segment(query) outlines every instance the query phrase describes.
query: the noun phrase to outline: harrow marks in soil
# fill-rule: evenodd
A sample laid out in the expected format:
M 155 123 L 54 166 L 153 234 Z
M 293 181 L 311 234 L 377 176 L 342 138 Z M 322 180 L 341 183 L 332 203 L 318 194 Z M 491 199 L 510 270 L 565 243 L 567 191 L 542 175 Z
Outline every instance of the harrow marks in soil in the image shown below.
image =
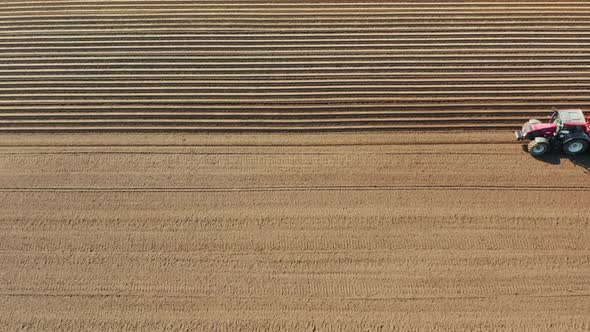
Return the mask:
M 218 331 L 314 330 L 420 330 L 446 331 L 487 329 L 581 330 L 590 325 L 590 234 L 584 198 L 590 191 L 583 185 L 590 159 L 558 159 L 552 163 L 534 160 L 503 132 L 487 131 L 485 136 L 464 132 L 286 134 L 171 134 L 1 135 L 0 143 L 0 330 L 105 330 L 177 330 Z
M 104 1 L 12 1 L 0 3 L 0 132 L 60 132 L 279 131 L 474 129 L 512 129 L 528 118 L 543 116 L 550 107 L 590 107 L 590 5 L 583 1 L 529 2 L 484 1 L 406 2 L 349 2 L 165 1 L 108 0 Z M 490 112 L 486 118 L 480 112 Z

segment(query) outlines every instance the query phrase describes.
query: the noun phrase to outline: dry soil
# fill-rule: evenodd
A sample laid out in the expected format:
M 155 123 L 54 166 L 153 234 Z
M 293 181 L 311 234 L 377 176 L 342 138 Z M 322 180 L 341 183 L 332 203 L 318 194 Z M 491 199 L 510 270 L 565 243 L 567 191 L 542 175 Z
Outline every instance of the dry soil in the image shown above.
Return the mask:
M 9 135 L 0 137 L 0 330 L 152 329 L 157 330 L 300 330 L 319 331 L 412 329 L 445 330 L 468 329 L 588 329 L 590 325 L 590 237 L 587 207 L 589 158 L 570 159 L 556 155 L 543 161 L 535 160 L 512 141 L 511 132 L 489 132 L 484 135 L 449 133 L 246 135 Z
M 0 132 L 169 131 L 318 131 L 351 130 L 498 129 L 513 128 L 531 117 L 545 116 L 551 107 L 590 107 L 590 3 L 586 1 L 401 1 L 310 1 L 100 0 L 8 0 L 0 2 Z

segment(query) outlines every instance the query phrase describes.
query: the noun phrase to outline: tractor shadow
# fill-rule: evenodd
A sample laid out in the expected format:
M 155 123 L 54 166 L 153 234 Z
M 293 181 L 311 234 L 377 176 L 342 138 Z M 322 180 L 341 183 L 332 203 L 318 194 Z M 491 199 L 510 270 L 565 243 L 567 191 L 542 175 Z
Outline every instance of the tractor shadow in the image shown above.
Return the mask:
M 534 157 L 534 159 L 550 164 L 554 165 L 558 165 L 565 161 L 569 161 L 575 166 L 582 169 L 586 174 L 590 174 L 590 153 L 585 153 L 581 155 L 575 156 L 570 156 L 557 152 L 551 152 L 539 157 Z M 527 145 L 523 145 L 522 148 L 524 152 L 529 153 L 528 150 Z

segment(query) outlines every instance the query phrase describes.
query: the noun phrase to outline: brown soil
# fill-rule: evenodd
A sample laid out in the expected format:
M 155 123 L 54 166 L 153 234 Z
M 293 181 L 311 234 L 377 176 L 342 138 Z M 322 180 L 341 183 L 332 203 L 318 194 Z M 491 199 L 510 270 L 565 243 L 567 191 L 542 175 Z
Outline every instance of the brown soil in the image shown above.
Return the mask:
M 0 331 L 167 330 L 315 331 L 466 330 L 590 330 L 590 233 L 587 203 L 590 157 L 567 158 L 554 154 L 540 161 L 530 157 L 507 129 L 516 128 L 526 119 L 545 116 L 550 106 L 590 108 L 590 4 L 586 1 L 344 1 L 34 0 L 5 0 L 0 6 Z
M 485 136 L 466 133 L 333 134 L 315 135 L 120 135 L 1 136 L 0 154 L 0 330 L 163 329 L 184 330 L 380 330 L 423 328 L 430 330 L 483 329 L 585 329 L 590 325 L 590 238 L 586 202 L 589 159 L 553 156 L 544 161 L 535 160 L 511 140 L 510 132 L 489 132 Z
M 0 3 L 0 132 L 150 132 L 319 131 L 457 129 L 514 129 L 528 118 L 544 116 L 551 107 L 590 107 L 590 4 L 586 1 L 331 1 L 217 1 L 173 0 L 151 1 L 123 0 L 8 0 Z

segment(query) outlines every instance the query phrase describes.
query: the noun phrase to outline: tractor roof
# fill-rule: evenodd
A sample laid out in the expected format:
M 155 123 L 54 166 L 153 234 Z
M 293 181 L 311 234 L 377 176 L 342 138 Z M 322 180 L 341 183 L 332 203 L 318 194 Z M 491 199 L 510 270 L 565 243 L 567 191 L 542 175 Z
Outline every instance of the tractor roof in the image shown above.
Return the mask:
M 579 109 L 570 109 L 568 110 L 559 110 L 558 113 L 562 123 L 581 124 L 586 124 L 586 121 L 583 112 Z

